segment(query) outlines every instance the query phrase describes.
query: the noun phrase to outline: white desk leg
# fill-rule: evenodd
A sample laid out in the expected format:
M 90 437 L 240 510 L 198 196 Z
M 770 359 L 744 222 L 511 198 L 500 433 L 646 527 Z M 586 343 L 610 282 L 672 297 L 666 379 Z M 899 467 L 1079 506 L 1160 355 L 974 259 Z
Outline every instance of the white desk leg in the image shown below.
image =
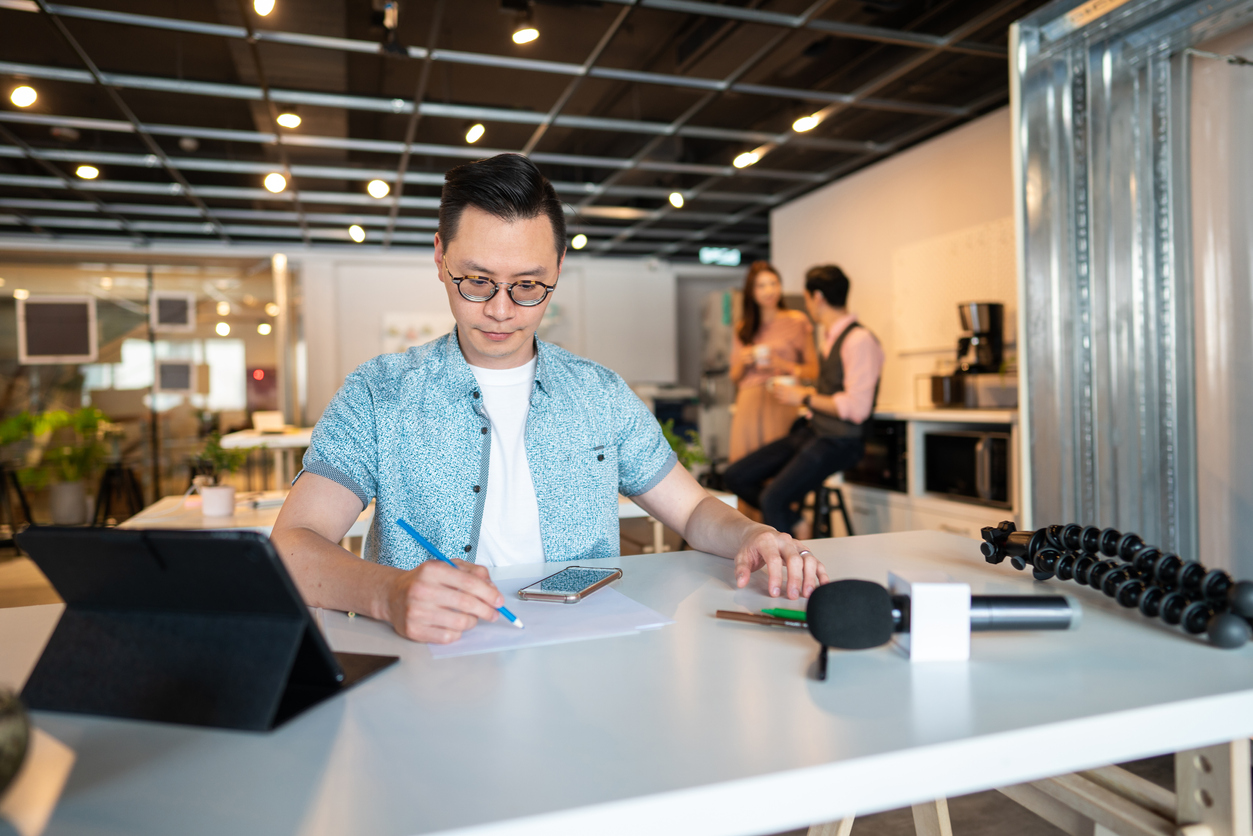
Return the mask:
M 653 541 L 651 546 L 645 546 L 642 551 L 646 553 L 659 554 L 668 551 L 668 547 L 665 543 L 664 538 L 665 527 L 661 522 L 649 516 L 647 519 L 651 523 L 653 532 Z
M 1253 794 L 1250 783 L 1250 744 L 1248 738 L 1232 742 L 1176 753 L 1177 821 L 1181 833 L 1200 833 L 1200 828 L 1206 827 L 1213 836 L 1249 836 L 1253 831 Z
M 855 819 L 855 816 L 849 816 L 843 819 L 811 826 L 808 830 L 807 836 L 850 836 Z
M 917 836 L 953 836 L 946 799 L 942 798 L 934 801 L 913 805 L 912 811 Z

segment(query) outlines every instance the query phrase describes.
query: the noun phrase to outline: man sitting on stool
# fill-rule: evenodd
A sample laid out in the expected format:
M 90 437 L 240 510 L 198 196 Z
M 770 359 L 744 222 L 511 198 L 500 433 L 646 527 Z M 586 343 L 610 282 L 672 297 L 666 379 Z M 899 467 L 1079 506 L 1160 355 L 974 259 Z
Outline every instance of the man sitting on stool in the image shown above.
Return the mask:
M 763 513 L 764 523 L 782 532 L 792 532 L 802 518 L 798 507 L 808 493 L 820 489 L 827 477 L 858 463 L 864 452 L 864 424 L 872 415 L 885 354 L 874 336 L 845 308 L 850 282 L 838 266 L 830 265 L 812 267 L 806 275 L 805 300 L 807 309 L 818 326 L 820 363 L 817 387 L 774 384 L 770 392 L 785 404 L 806 406 L 812 417 L 798 420 L 787 437 L 763 447 L 734 463 L 725 471 L 725 484 L 732 492 Z

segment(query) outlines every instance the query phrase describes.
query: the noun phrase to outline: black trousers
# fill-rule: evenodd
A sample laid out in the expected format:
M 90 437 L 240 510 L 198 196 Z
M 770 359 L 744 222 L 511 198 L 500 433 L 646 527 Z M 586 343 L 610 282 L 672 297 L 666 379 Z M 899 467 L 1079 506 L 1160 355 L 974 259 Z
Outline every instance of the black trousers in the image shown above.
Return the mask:
M 763 447 L 732 464 L 724 473 L 724 481 L 727 488 L 750 505 L 762 511 L 764 523 L 788 534 L 801 518 L 799 509 L 794 509 L 809 492 L 817 490 L 830 475 L 848 468 L 860 461 L 864 451 L 864 441 L 860 438 L 818 437 L 807 423 L 798 422 L 786 437 Z

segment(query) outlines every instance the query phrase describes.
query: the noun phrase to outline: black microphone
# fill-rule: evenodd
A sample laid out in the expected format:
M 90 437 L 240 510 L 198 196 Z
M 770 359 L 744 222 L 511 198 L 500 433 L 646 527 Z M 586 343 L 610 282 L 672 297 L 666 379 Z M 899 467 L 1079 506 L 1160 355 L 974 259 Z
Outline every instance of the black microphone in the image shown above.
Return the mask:
M 892 596 L 884 586 L 866 580 L 846 579 L 820 585 L 810 597 L 806 612 L 808 629 L 816 640 L 825 647 L 853 650 L 873 648 L 888 643 L 894 634 L 910 631 L 910 600 L 908 596 Z M 971 596 L 971 631 L 1043 630 L 1066 630 L 1078 625 L 1080 611 L 1067 596 L 995 596 Z

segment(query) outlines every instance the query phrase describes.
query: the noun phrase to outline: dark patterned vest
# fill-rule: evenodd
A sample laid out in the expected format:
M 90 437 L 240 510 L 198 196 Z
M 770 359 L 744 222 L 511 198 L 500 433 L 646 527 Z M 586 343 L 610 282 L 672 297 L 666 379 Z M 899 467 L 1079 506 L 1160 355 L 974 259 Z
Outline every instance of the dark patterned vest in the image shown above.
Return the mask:
M 855 329 L 863 326 L 855 320 L 838 336 L 829 354 L 820 364 L 817 388 L 819 395 L 831 395 L 844 391 L 844 370 L 841 354 L 842 345 L 850 333 Z M 812 428 L 817 435 L 826 437 L 861 438 L 864 434 L 865 424 L 855 424 L 813 409 Z M 877 400 L 878 384 L 877 380 L 871 414 L 873 415 L 874 404 Z

